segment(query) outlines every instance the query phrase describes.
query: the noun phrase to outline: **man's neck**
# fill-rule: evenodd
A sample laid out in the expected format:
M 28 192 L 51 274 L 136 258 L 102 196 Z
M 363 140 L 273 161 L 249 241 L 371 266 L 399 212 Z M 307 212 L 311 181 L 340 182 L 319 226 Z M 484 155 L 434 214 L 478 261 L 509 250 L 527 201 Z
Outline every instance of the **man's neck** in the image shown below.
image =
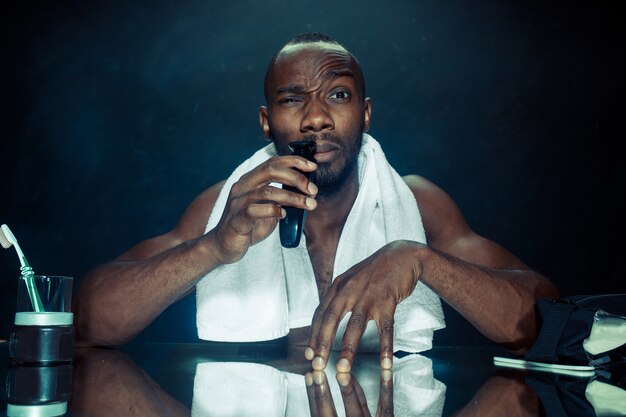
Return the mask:
M 305 232 L 308 241 L 311 238 L 316 239 L 325 237 L 325 235 L 338 236 L 341 232 L 358 194 L 358 187 L 357 169 L 355 169 L 342 188 L 331 196 L 317 196 L 318 205 L 315 210 L 307 214 L 307 219 L 305 225 Z
M 318 205 L 316 209 L 308 214 L 305 229 L 307 248 L 315 275 L 319 298 L 323 298 L 332 281 L 336 251 L 342 231 L 358 194 L 358 180 L 355 169 L 340 191 L 331 196 L 318 196 Z

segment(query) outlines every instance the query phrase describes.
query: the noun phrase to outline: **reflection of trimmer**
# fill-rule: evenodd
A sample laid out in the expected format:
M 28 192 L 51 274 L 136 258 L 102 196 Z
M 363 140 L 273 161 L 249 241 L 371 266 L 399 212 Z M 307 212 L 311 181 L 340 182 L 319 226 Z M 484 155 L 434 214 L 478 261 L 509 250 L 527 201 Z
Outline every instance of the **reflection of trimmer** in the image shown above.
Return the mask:
M 33 270 L 28 263 L 15 237 L 7 225 L 3 224 L 0 229 L 0 244 L 6 249 L 14 246 L 19 258 L 21 265 L 20 272 L 21 270 L 21 278 L 25 280 L 27 290 L 34 312 L 43 312 L 44 308 L 34 283 L 33 274 L 34 276 Z
M 283 247 L 290 248 L 296 248 L 299 244 L 306 217 L 306 210 L 292 207 L 283 207 L 286 211 L 286 217 L 280 220 L 279 229 L 281 243 Z M 313 141 L 306 140 L 288 143 L 293 155 L 301 156 L 308 160 L 315 162 L 314 156 L 316 151 L 316 143 Z M 283 185 L 283 189 L 304 195 L 299 189 L 291 186 Z M 304 173 L 309 180 L 313 180 L 314 172 L 309 173 Z

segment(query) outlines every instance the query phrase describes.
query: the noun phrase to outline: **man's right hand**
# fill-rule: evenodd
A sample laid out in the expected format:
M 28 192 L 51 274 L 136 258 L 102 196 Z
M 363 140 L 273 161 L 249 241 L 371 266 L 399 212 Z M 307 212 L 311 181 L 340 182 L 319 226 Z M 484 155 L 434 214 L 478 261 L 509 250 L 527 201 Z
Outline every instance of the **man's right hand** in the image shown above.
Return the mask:
M 278 223 L 286 214 L 282 206 L 289 206 L 313 211 L 318 205 L 314 198 L 318 191 L 317 186 L 308 180 L 301 172 L 314 172 L 317 168 L 316 164 L 298 156 L 280 156 L 271 158 L 243 176 L 231 188 L 223 214 L 219 222 L 212 232 L 215 237 L 221 263 L 233 263 L 241 259 L 245 254 L 249 247 L 268 237 L 273 231 Z M 303 195 L 272 186 L 272 182 L 293 186 L 302 191 Z

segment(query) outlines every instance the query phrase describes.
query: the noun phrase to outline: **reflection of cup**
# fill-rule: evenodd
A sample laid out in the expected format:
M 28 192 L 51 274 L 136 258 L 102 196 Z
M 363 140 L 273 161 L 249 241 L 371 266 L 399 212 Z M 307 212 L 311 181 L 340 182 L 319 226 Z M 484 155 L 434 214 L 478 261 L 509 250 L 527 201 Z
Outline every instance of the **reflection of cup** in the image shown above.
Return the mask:
M 72 374 L 72 364 L 53 366 L 12 366 L 7 376 L 6 384 L 7 406 L 7 416 L 11 417 L 15 416 L 26 417 L 34 416 L 41 417 L 48 417 L 65 415 L 67 411 L 68 400 L 71 392 Z
M 52 364 L 60 362 L 71 362 L 73 358 L 74 338 L 73 315 L 71 311 L 71 296 L 73 279 L 69 277 L 33 275 L 29 277 L 20 277 L 18 287 L 17 309 L 9 346 L 10 356 L 14 362 L 29 363 Z

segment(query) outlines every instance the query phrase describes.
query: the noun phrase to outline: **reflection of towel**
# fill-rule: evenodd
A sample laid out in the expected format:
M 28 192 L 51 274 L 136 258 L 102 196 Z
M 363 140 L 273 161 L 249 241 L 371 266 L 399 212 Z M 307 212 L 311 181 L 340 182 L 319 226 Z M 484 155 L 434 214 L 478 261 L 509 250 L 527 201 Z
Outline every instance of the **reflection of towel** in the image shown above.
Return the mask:
M 286 408 L 288 387 L 288 380 L 282 372 L 274 368 L 264 365 L 252 363 L 226 362 L 211 362 L 197 364 L 194 384 L 192 406 L 192 417 L 199 417 L 218 416 L 222 417 L 231 416 L 277 416 L 284 417 Z
M 229 416 L 311 416 L 304 376 L 280 371 L 270 366 L 253 363 L 223 362 L 198 363 L 194 382 L 192 408 L 192 417 Z M 394 358 L 393 379 L 393 403 L 395 416 L 441 416 L 445 399 L 446 386 L 434 378 L 430 359 L 417 355 L 408 355 L 403 358 Z M 359 363 L 353 375 L 362 389 L 371 415 L 375 415 L 379 400 L 380 378 L 380 367 L 377 355 L 363 355 L 358 358 Z M 340 389 L 333 366 L 327 368 L 326 373 L 331 396 L 338 416 L 346 416 Z M 370 356 L 369 360 L 363 360 L 365 356 Z
M 281 247 L 277 228 L 268 238 L 251 247 L 242 260 L 234 264 L 219 266 L 197 284 L 197 324 L 199 338 L 207 340 L 232 341 L 252 341 L 273 339 L 286 335 L 290 329 L 310 325 L 315 309 L 319 303 L 317 289 L 304 235 L 299 248 L 287 249 Z M 359 193 L 342 232 L 335 257 L 334 276 L 339 275 L 389 242 L 402 239 L 425 242 L 425 235 L 419 211 L 413 194 L 403 180 L 388 163 L 379 144 L 370 136 L 365 133 L 359 159 Z M 414 352 L 430 349 L 434 330 L 445 327 L 439 297 L 420 282 L 411 296 L 399 304 L 394 319 L 394 349 Z M 275 154 L 275 146 L 271 144 L 260 150 L 236 169 L 224 185 L 209 219 L 206 230 L 211 230 L 219 221 L 231 187 L 241 176 Z M 377 350 L 378 338 L 375 323 L 369 322 L 361 347 L 368 350 Z M 338 339 L 342 335 L 349 315 L 340 324 Z

